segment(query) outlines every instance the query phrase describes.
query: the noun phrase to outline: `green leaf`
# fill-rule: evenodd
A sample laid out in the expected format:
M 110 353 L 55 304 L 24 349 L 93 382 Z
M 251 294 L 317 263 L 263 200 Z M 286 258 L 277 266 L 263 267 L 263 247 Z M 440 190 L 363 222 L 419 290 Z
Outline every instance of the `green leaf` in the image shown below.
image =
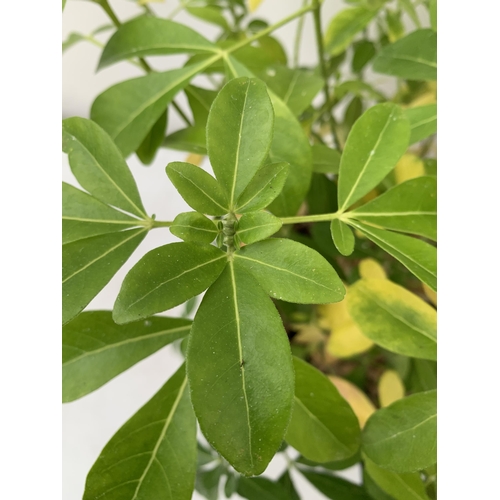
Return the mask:
M 198 212 L 188 212 L 179 214 L 176 216 L 170 228 L 171 233 L 179 238 L 189 242 L 209 244 L 216 238 L 219 231 L 213 221 Z
M 274 118 L 272 105 L 265 86 L 260 80 L 243 77 L 232 80 L 224 86 L 214 101 L 209 114 L 207 125 L 207 144 L 208 154 L 215 174 L 228 196 L 230 210 L 234 207 L 239 196 L 262 165 L 268 154 L 272 138 Z
M 81 186 L 102 202 L 115 206 L 142 218 L 147 217 L 134 179 L 120 152 L 108 134 L 98 125 L 90 120 L 76 117 L 63 120 L 63 151 L 68 154 L 69 163 L 72 171 Z
M 98 200 L 92 196 L 68 184 L 63 182 L 62 189 L 62 243 L 65 244 L 82 239 L 103 234 L 121 231 L 138 225 L 142 222 L 114 209 Z
M 282 486 L 286 493 L 286 499 L 289 500 L 301 500 L 301 499 L 295 488 L 294 484 L 290 476 L 288 468 L 287 470 L 286 468 L 282 475 L 279 477 L 277 482 Z
M 353 217 L 361 221 L 374 224 L 389 229 L 423 236 L 435 241 L 437 240 L 437 181 L 435 177 L 424 176 L 412 179 L 395 186 L 373 200 L 349 213 Z
M 338 275 L 326 260 L 317 252 L 299 243 L 286 239 L 269 239 L 242 248 L 233 255 L 237 264 L 252 273 L 263 288 L 271 297 L 288 302 L 315 304 L 337 302 L 342 300 L 345 294 L 345 289 Z
M 216 180 L 202 169 L 194 165 L 183 162 L 172 162 L 167 165 L 166 172 L 169 178 L 186 202 L 197 211 L 211 215 L 223 215 L 229 212 L 227 198 L 220 185 Z
M 368 420 L 363 431 L 363 451 L 369 458 L 380 467 L 399 473 L 419 471 L 431 466 L 437 462 L 437 390 L 432 390 L 411 395 L 396 401 L 390 405 L 375 412 Z
M 353 45 L 354 51 L 351 64 L 353 72 L 356 73 L 360 73 L 376 54 L 376 48 L 374 43 L 370 41 L 366 40 L 361 40 Z
M 344 223 L 338 219 L 334 219 L 331 223 L 330 228 L 332 236 L 333 241 L 336 247 L 342 255 L 347 256 L 351 255 L 354 250 L 355 238 L 353 233 L 349 226 Z
M 113 309 L 113 318 L 117 323 L 121 324 L 148 317 L 152 315 L 172 308 L 201 293 L 213 283 L 222 271 L 226 263 L 226 254 L 214 246 L 202 246 L 192 243 L 181 242 L 164 245 L 148 252 L 126 275 Z
M 300 456 L 295 460 L 295 463 L 305 465 L 311 467 L 317 467 L 319 466 L 324 469 L 328 469 L 333 471 L 342 470 L 350 467 L 354 465 L 360 461 L 360 454 L 359 452 L 348 458 L 348 459 L 330 462 L 323 462 L 319 463 L 308 459 L 304 457 Z
M 66 1 L 67 0 L 62 0 L 62 10 L 63 12 L 65 7 Z
M 304 361 L 294 357 L 295 381 L 295 399 L 292 418 L 285 437 L 287 442 L 305 457 L 316 462 L 325 462 L 343 460 L 355 455 L 359 449 L 361 441 L 360 430 L 358 419 L 347 402 L 341 396 L 336 388 L 330 380 L 318 370 Z
M 289 500 L 290 498 L 285 489 L 282 485 L 267 478 L 261 477 L 249 479 L 242 477 L 239 479 L 237 491 L 238 495 L 249 500 Z
M 347 302 L 349 313 L 365 335 L 379 345 L 392 352 L 412 357 L 435 360 L 437 356 L 437 311 L 424 301 L 404 288 L 387 280 L 371 279 L 367 280 L 363 279 L 350 286 Z
M 164 147 L 171 149 L 204 155 L 207 155 L 206 144 L 206 137 L 205 128 L 198 125 L 179 130 L 167 136 L 164 141 Z
M 349 220 L 350 225 L 360 230 L 369 239 L 375 243 L 399 261 L 407 268 L 418 278 L 425 283 L 435 291 L 437 291 L 437 248 L 421 240 L 411 237 L 372 227 L 357 221 Z
M 432 29 L 437 32 L 437 0 L 430 0 L 429 3 L 429 9 L 430 21 Z
M 278 196 L 282 189 L 289 173 L 289 164 L 285 162 L 281 162 L 262 166 L 257 172 L 238 198 L 235 210 L 238 213 L 245 213 L 265 208 Z
M 210 108 L 214 100 L 217 95 L 216 91 L 206 89 L 192 85 L 188 85 L 185 89 L 185 93 L 187 97 L 196 125 L 201 125 L 205 130 Z
M 412 20 L 416 27 L 418 28 L 422 27 L 415 7 L 412 2 L 412 0 L 399 0 L 399 2 L 408 15 Z
M 154 498 L 161 498 L 167 500 L 190 500 L 193 492 L 196 468 L 196 420 L 190 403 L 184 364 L 158 392 L 155 396 L 118 430 L 105 447 L 90 471 L 86 482 L 83 500 L 92 500 L 99 498 L 127 500 Z
M 207 6 L 195 7 L 190 6 L 186 7 L 186 11 L 192 15 L 198 18 L 221 27 L 226 31 L 230 31 L 230 28 L 226 19 L 223 15 L 223 10 L 220 6 L 216 5 L 205 5 Z
M 81 312 L 114 275 L 128 259 L 146 235 L 147 229 L 132 229 L 126 231 L 101 235 L 72 242 L 63 246 L 62 254 L 63 268 L 62 284 L 63 310 L 63 325 L 69 321 Z
M 160 148 L 164 140 L 167 127 L 167 109 L 153 126 L 137 150 L 136 153 L 143 164 L 150 165 L 153 161 L 159 148 Z
M 268 86 L 289 108 L 295 116 L 301 115 L 310 104 L 318 93 L 323 87 L 323 80 L 311 71 L 296 68 L 294 69 L 281 65 L 274 65 L 257 74 Z
M 331 21 L 327 29 L 325 36 L 325 49 L 333 56 L 340 55 L 352 42 L 355 36 L 364 29 L 373 18 L 377 15 L 377 11 L 368 9 L 364 7 L 357 7 L 344 10 L 338 13 Z
M 197 472 L 195 484 L 196 491 L 203 495 L 206 499 L 211 500 L 219 500 L 219 485 L 224 468 L 222 465 L 218 465 L 213 468 L 209 470 L 200 470 Z
M 410 145 L 420 141 L 428 137 L 437 132 L 437 104 L 430 104 L 428 105 L 415 107 L 406 110 L 405 113 L 410 122 L 410 127 L 411 131 L 410 138 Z
M 386 96 L 378 91 L 371 85 L 363 81 L 359 80 L 348 80 L 350 81 L 345 81 L 335 87 L 335 95 L 339 100 L 343 98 L 348 95 L 354 94 L 354 95 L 364 99 L 372 99 L 378 101 L 385 101 L 387 100 Z
M 338 195 L 340 210 L 343 211 L 361 198 L 379 184 L 394 167 L 407 148 L 409 137 L 409 123 L 402 111 L 397 105 L 390 103 L 384 103 L 372 107 L 361 116 L 353 126 L 349 135 L 341 158 L 338 188 Z
M 208 65 L 207 60 L 200 63 L 169 71 L 149 74 L 141 77 L 130 79 L 112 86 L 97 97 L 92 105 L 91 118 L 107 131 L 121 151 L 123 155 L 127 156 L 138 148 L 154 125 L 163 113 L 179 90 L 185 87 L 191 79 Z
M 267 238 L 278 231 L 282 225 L 281 219 L 278 218 L 267 212 L 250 212 L 243 215 L 239 220 L 237 234 L 243 243 L 250 244 Z
M 131 58 L 155 55 L 162 55 L 192 53 L 212 53 L 218 51 L 217 47 L 192 29 L 176 22 L 152 16 L 141 16 L 121 25 L 109 40 L 104 48 L 97 68 L 101 69 L 117 62 Z
M 372 500 L 370 498 L 363 488 L 346 480 L 328 473 L 322 473 L 314 471 L 306 471 L 301 468 L 301 472 L 305 477 L 311 483 L 322 493 L 328 498 L 335 500 Z
M 434 81 L 437 77 L 437 37 L 436 32 L 431 29 L 419 29 L 400 39 L 394 43 L 386 46 L 380 51 L 374 60 L 373 65 L 373 70 L 378 73 L 386 74 L 409 80 L 419 80 Z
M 370 477 L 381 489 L 395 500 L 430 500 L 426 493 L 424 485 L 420 477 L 419 473 L 411 473 L 397 474 L 388 470 L 379 467 L 370 460 L 365 458 L 365 470 Z
M 226 498 L 231 498 L 231 497 L 237 490 L 239 482 L 239 476 L 233 473 L 229 473 L 225 484 L 224 491 Z
M 239 472 L 245 475 L 256 475 L 263 472 L 281 444 L 289 422 L 293 399 L 294 376 L 289 343 L 279 315 L 272 303 L 252 276 L 230 262 L 219 278 L 209 289 L 205 295 L 195 318 L 189 339 L 187 355 L 187 370 L 191 392 L 191 398 L 202 432 L 213 447 Z
M 395 500 L 393 496 L 388 495 L 385 491 L 381 489 L 378 485 L 368 474 L 365 467 L 363 469 L 363 486 L 369 495 L 373 500 Z
M 323 145 L 313 145 L 311 149 L 312 149 L 313 161 L 313 172 L 318 173 L 329 173 L 338 174 L 339 170 L 341 155 L 337 150 L 328 147 Z
M 141 360 L 168 344 L 187 335 L 190 331 L 191 321 L 183 319 L 160 317 L 153 317 L 148 320 L 137 322 L 124 326 L 118 326 L 113 322 L 110 311 L 88 311 L 81 314 L 63 328 L 63 357 L 62 361 L 63 379 L 63 402 L 74 401 L 94 391 Z
M 66 39 L 62 44 L 62 51 L 63 53 L 71 47 L 81 41 L 85 41 L 86 40 L 85 36 L 81 34 L 76 32 L 71 32 Z

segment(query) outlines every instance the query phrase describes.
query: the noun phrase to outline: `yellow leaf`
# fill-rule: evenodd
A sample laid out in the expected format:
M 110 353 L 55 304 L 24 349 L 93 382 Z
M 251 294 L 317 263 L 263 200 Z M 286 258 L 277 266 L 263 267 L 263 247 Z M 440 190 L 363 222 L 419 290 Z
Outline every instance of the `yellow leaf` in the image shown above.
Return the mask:
M 348 312 L 345 300 L 342 301 L 337 303 L 318 305 L 317 307 L 317 311 L 319 319 L 318 324 L 321 328 L 332 330 L 338 328 L 347 322 L 352 320 Z
M 405 181 L 425 175 L 425 167 L 424 163 L 418 156 L 411 154 L 404 154 L 399 161 L 396 166 L 394 172 L 396 183 L 399 184 Z
M 358 419 L 361 428 L 363 428 L 370 415 L 375 412 L 376 408 L 370 400 L 358 387 L 344 379 L 334 376 L 329 376 L 330 379 L 336 387 L 343 398 L 348 402 Z
M 347 358 L 365 352 L 375 344 L 364 335 L 356 324 L 351 320 L 331 333 L 326 346 L 328 353 L 333 356 L 340 358 Z
M 325 336 L 319 328 L 313 325 L 305 325 L 298 328 L 297 334 L 293 338 L 294 342 L 301 344 L 311 344 L 323 342 L 325 340 Z
M 378 388 L 379 402 L 381 407 L 385 407 L 404 397 L 405 393 L 405 389 L 402 381 L 397 372 L 393 370 L 387 370 L 381 376 L 378 383 Z
M 205 156 L 193 153 L 191 153 L 187 156 L 186 161 L 187 162 L 193 164 L 197 166 L 200 166 L 202 161 L 203 161 L 204 157 Z
M 423 283 L 422 282 L 424 292 L 427 297 L 431 302 L 433 304 L 437 307 L 437 293 L 433 290 L 427 285 Z
M 250 12 L 254 12 L 259 6 L 261 4 L 262 0 L 249 0 L 249 8 Z
M 371 258 L 367 258 L 360 261 L 359 266 L 359 271 L 361 278 L 368 279 L 387 279 L 387 276 L 383 267 L 375 260 Z

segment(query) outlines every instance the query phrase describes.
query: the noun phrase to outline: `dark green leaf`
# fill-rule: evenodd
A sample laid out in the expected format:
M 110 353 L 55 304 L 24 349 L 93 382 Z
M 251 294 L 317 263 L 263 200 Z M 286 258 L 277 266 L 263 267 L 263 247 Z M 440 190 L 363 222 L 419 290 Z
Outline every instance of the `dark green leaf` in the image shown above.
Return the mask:
M 221 27 L 226 31 L 230 30 L 228 23 L 223 14 L 223 10 L 220 6 L 216 5 L 205 5 L 207 6 L 195 7 L 190 6 L 186 7 L 186 11 L 192 15 L 198 18 Z
M 118 326 L 113 322 L 110 311 L 88 311 L 81 314 L 63 328 L 63 357 L 62 362 L 63 376 L 63 402 L 69 402 L 82 397 L 97 389 L 116 376 L 166 345 L 187 335 L 190 329 L 191 321 L 183 319 L 159 317 L 153 317 L 148 320 L 137 322 L 124 326 Z
M 202 470 L 197 472 L 195 485 L 196 491 L 197 491 L 208 500 L 219 500 L 219 487 L 221 476 L 224 471 L 224 467 L 219 465 L 209 470 Z
M 304 456 L 317 462 L 326 462 L 346 459 L 356 454 L 360 446 L 360 430 L 358 420 L 348 403 L 341 396 L 336 388 L 329 379 L 318 370 L 304 361 L 294 357 L 295 381 L 295 399 L 292 417 L 285 439 L 292 446 Z
M 198 448 L 197 464 L 198 468 L 202 467 L 202 466 L 215 461 L 220 459 L 219 458 L 212 449 L 206 448 L 198 442 L 197 446 Z M 187 338 L 182 342 L 186 342 L 188 340 Z
M 216 237 L 218 233 L 217 227 L 214 222 L 198 212 L 189 212 L 178 214 L 170 227 L 170 231 L 177 237 L 189 242 L 210 244 Z
M 328 498 L 335 500 L 371 500 L 370 498 L 363 488 L 357 485 L 331 474 L 309 471 L 301 469 L 301 473 L 322 493 Z
M 339 170 L 340 160 L 341 156 L 339 151 L 335 150 L 323 145 L 313 145 L 311 149 L 312 149 L 313 161 L 313 172 L 318 173 L 329 173 L 338 174 Z
M 235 474 L 229 473 L 225 484 L 224 491 L 226 498 L 230 498 L 237 490 L 239 481 L 239 477 Z
M 273 108 L 264 84 L 260 80 L 243 77 L 232 80 L 224 86 L 214 101 L 209 114 L 207 125 L 207 147 L 212 167 L 216 176 L 228 196 L 230 209 L 234 208 L 236 200 L 262 165 L 268 154 L 271 143 L 273 130 Z
M 296 490 L 293 482 L 290 476 L 288 468 L 287 468 L 279 478 L 277 482 L 282 486 L 286 493 L 286 500 L 301 500 L 299 495 Z
M 68 154 L 69 163 L 72 171 L 81 186 L 102 202 L 115 206 L 142 218 L 146 216 L 134 179 L 120 152 L 108 134 L 95 123 L 84 118 L 74 117 L 63 120 L 63 151 Z
M 229 212 L 227 199 L 219 183 L 211 176 L 202 169 L 194 165 L 183 162 L 171 162 L 166 168 L 166 172 L 169 178 L 186 202 L 197 211 L 211 215 L 223 215 Z
M 377 279 L 362 279 L 350 287 L 347 302 L 350 315 L 365 335 L 379 345 L 393 352 L 407 356 L 435 360 L 437 355 L 437 311 L 424 301 L 404 288 L 387 280 Z
M 184 367 L 183 365 L 147 404 L 120 428 L 104 448 L 88 475 L 83 500 L 93 500 L 104 497 L 108 500 L 125 500 L 161 498 L 167 500 L 190 500 L 193 492 L 196 468 L 196 421 L 190 402 Z
M 364 113 L 360 119 L 356 121 L 349 135 L 341 158 L 338 188 L 339 207 L 342 212 L 361 198 L 379 184 L 394 167 L 408 146 L 409 134 L 409 123 L 402 111 L 397 105 L 390 103 L 385 103 L 374 106 Z
M 117 323 L 121 324 L 148 317 L 152 315 L 172 308 L 201 293 L 214 282 L 222 271 L 226 263 L 226 254 L 214 246 L 201 246 L 193 243 L 181 242 L 161 246 L 147 253 L 129 272 L 125 278 L 114 306 L 113 318 Z
M 216 46 L 190 28 L 176 22 L 151 16 L 140 16 L 120 26 L 107 43 L 103 50 L 98 67 L 100 69 L 122 60 L 151 55 L 165 55 L 172 54 L 218 52 Z
M 147 229 L 132 229 L 130 230 L 97 236 L 80 240 L 64 245 L 62 253 L 63 269 L 62 283 L 63 311 L 63 325 L 69 321 L 82 311 L 97 294 L 110 280 L 126 261 L 146 235 Z
M 375 56 L 376 52 L 376 48 L 372 41 L 365 40 L 361 40 L 353 45 L 354 51 L 351 65 L 354 73 L 360 73 L 364 68 L 369 61 Z
M 437 251 L 435 247 L 421 240 L 389 231 L 378 229 L 360 222 L 349 220 L 350 225 L 360 230 L 364 235 L 402 263 L 406 267 L 416 276 L 435 291 L 437 291 Z
M 337 302 L 343 300 L 345 289 L 339 277 L 327 261 L 317 252 L 299 243 L 285 239 L 270 239 L 246 246 L 235 253 L 235 259 L 238 264 L 252 273 L 263 288 L 272 297 L 280 300 L 297 303 L 309 303 L 313 304 Z
M 347 256 L 351 255 L 354 250 L 355 242 L 355 238 L 353 233 L 349 226 L 344 223 L 338 219 L 334 219 L 331 223 L 330 228 L 333 240 L 335 245 L 338 250 L 342 255 Z
M 436 32 L 431 29 L 419 29 L 383 48 L 378 54 L 374 60 L 373 65 L 373 70 L 378 73 L 387 74 L 401 78 L 411 80 L 427 80 L 431 81 L 436 80 L 437 74 L 437 37 Z
M 248 479 L 243 477 L 239 479 L 237 491 L 238 495 L 249 500 L 289 500 L 289 497 L 286 491 L 281 484 L 262 477 Z
M 368 474 L 365 467 L 363 470 L 363 486 L 369 495 L 373 500 L 395 500 L 394 497 L 389 495 L 377 485 L 377 484 Z
M 415 107 L 406 110 L 405 113 L 410 122 L 411 133 L 410 138 L 410 145 L 428 137 L 437 132 L 437 104 L 430 104 L 428 105 Z
M 394 402 L 390 406 L 380 409 L 369 418 L 363 430 L 363 451 L 371 460 L 379 466 L 397 473 L 412 472 L 425 469 L 436 463 L 437 459 L 437 391 L 432 391 L 417 393 Z
M 250 244 L 267 238 L 281 229 L 282 223 L 280 219 L 267 212 L 250 212 L 243 215 L 239 221 L 237 234 L 243 243 Z
M 432 361 L 419 359 L 413 359 L 412 364 L 413 366 L 410 378 L 410 386 L 412 392 L 419 392 L 432 390 L 437 388 L 437 363 Z
M 152 163 L 158 150 L 161 146 L 164 140 L 167 127 L 167 109 L 154 125 L 137 150 L 136 153 L 142 163 L 148 165 Z
M 435 241 L 437 237 L 437 181 L 435 177 L 422 176 L 399 184 L 390 189 L 380 196 L 360 207 L 350 212 L 354 218 L 389 229 L 423 236 Z
M 319 463 L 308 459 L 304 457 L 300 456 L 296 459 L 296 463 L 304 465 L 311 467 L 319 467 L 330 470 L 334 471 L 341 470 L 348 468 L 354 465 L 360 461 L 360 454 L 359 452 L 348 458 L 348 459 L 331 462 L 325 462 Z
M 259 169 L 237 200 L 236 212 L 241 213 L 251 212 L 257 210 L 265 208 L 277 197 L 283 188 L 285 182 L 289 172 L 289 164 L 285 162 L 282 162 L 265 165 Z
M 214 448 L 239 472 L 245 475 L 255 475 L 263 472 L 281 444 L 290 416 L 293 399 L 293 369 L 288 339 L 279 315 L 272 303 L 256 281 L 245 271 L 235 267 L 231 261 L 219 278 L 206 293 L 195 318 L 189 340 L 187 356 L 187 367 L 192 401 L 202 432 Z

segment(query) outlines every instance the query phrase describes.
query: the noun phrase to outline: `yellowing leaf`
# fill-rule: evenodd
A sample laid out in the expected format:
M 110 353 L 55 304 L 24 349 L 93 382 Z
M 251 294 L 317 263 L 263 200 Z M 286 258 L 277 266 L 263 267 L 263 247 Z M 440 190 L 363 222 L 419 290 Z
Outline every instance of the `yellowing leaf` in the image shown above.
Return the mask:
M 351 357 L 366 351 L 372 347 L 374 343 L 364 335 L 356 324 L 351 319 L 341 327 L 331 333 L 326 348 L 330 355 L 340 358 L 344 358 Z
M 341 326 L 351 319 L 344 301 L 336 303 L 317 305 L 317 312 L 319 317 L 318 324 L 321 328 L 332 330 Z
M 261 4 L 262 0 L 249 0 L 249 8 L 250 12 L 254 12 L 259 6 Z
M 361 428 L 363 428 L 369 417 L 375 412 L 376 408 L 370 400 L 358 387 L 344 379 L 334 376 L 328 376 L 341 395 L 350 405 L 357 417 Z
M 425 167 L 424 163 L 418 156 L 411 154 L 404 154 L 398 162 L 394 170 L 395 179 L 397 184 L 399 184 L 405 181 L 418 177 L 425 176 Z
M 378 388 L 379 402 L 381 407 L 385 407 L 404 397 L 405 393 L 405 389 L 402 380 L 396 371 L 392 370 L 386 370 L 379 379 Z
M 195 153 L 192 153 L 188 155 L 185 161 L 188 163 L 198 166 L 200 166 L 204 158 L 204 155 L 200 155 Z
M 437 307 L 437 293 L 424 283 L 422 283 L 424 292 L 427 297 L 431 302 L 433 304 Z
M 323 342 L 326 338 L 319 327 L 312 325 L 305 325 L 298 328 L 297 334 L 293 338 L 294 342 L 301 344 L 311 344 Z
M 387 279 L 387 276 L 383 267 L 375 260 L 371 258 L 367 258 L 360 261 L 359 266 L 359 271 L 361 278 L 368 279 Z

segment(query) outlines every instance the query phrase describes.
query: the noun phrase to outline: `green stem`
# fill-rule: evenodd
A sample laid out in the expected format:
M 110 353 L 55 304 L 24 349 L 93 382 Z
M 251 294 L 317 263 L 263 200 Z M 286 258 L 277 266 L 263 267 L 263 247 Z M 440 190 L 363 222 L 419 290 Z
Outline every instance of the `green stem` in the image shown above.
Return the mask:
M 307 223 L 314 222 L 331 221 L 338 218 L 340 219 L 347 218 L 346 215 L 348 214 L 342 214 L 339 212 L 334 213 L 313 215 L 289 217 L 281 218 L 282 223 L 285 224 Z
M 103 9 L 110 18 L 114 25 L 118 28 L 121 26 L 121 23 L 112 9 L 108 2 L 108 0 L 95 0 Z
M 293 64 L 296 69 L 299 65 L 299 57 L 300 45 L 303 31 L 304 21 L 305 17 L 303 16 L 298 20 L 296 35 L 294 45 L 294 51 Z M 303 0 L 303 7 L 306 7 L 307 0 Z
M 188 127 L 192 126 L 192 124 L 189 119 L 185 114 L 178 104 L 174 101 L 176 100 L 172 100 L 172 104 L 175 109 L 179 115 L 183 120 L 186 124 Z
M 169 227 L 174 223 L 171 221 L 160 221 L 154 220 L 152 224 L 153 229 L 154 228 L 165 227 Z

